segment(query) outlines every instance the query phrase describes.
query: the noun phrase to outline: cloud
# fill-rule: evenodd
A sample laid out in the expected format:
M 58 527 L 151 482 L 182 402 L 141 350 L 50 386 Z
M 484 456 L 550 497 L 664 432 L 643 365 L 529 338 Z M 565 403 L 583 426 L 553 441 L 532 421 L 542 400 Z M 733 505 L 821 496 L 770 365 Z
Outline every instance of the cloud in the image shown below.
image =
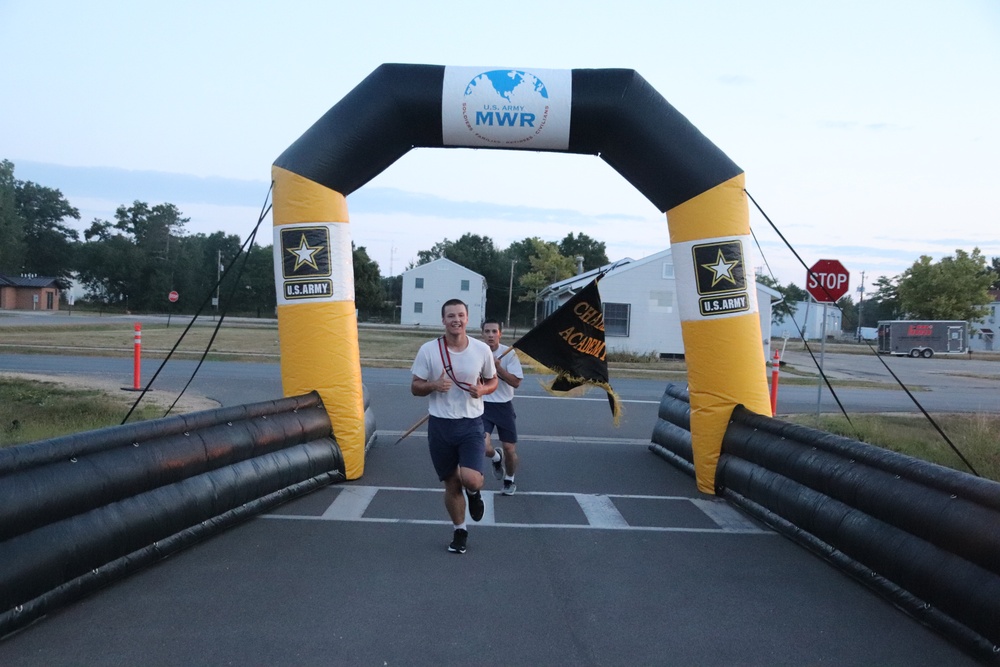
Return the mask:
M 153 204 L 165 202 L 173 203 L 183 209 L 188 205 L 227 206 L 261 206 L 268 191 L 267 182 L 216 177 L 200 177 L 192 175 L 105 167 L 59 165 L 28 161 L 15 162 L 15 177 L 58 189 L 72 202 L 74 197 L 128 204 L 136 200 Z M 353 193 L 347 198 L 351 214 L 405 214 L 457 220 L 485 220 L 515 222 L 541 222 L 566 225 L 590 225 L 598 220 L 602 222 L 643 221 L 643 216 L 608 214 L 588 215 L 578 210 L 455 200 L 388 187 L 367 187 Z
M 268 187 L 267 182 L 216 177 L 206 177 L 154 171 L 141 171 L 107 167 L 59 165 L 39 162 L 11 160 L 15 163 L 15 177 L 21 180 L 29 180 L 46 187 L 58 188 L 69 200 L 75 196 L 117 201 L 127 205 L 136 200 L 154 204 L 163 202 L 178 203 L 208 204 L 221 206 L 261 204 L 264 200 Z

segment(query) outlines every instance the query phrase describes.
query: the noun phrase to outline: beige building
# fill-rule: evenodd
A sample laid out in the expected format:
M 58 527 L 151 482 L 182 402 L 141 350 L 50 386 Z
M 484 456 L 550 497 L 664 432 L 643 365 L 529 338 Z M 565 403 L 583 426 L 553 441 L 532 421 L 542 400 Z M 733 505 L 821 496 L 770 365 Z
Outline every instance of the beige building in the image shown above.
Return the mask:
M 60 291 L 55 277 L 29 276 L 14 277 L 0 274 L 0 310 L 44 310 L 48 311 L 59 310 L 60 300 Z

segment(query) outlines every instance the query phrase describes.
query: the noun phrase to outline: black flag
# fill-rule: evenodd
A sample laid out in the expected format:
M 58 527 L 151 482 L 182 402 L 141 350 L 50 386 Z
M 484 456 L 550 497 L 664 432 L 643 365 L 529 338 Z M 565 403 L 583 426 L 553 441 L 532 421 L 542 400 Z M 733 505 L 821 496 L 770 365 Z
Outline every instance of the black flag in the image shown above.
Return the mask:
M 615 424 L 618 425 L 621 414 L 620 400 L 609 383 L 602 304 L 597 284 L 601 274 L 563 305 L 516 342 L 512 346 L 545 367 L 557 376 L 547 388 L 551 392 L 566 392 L 584 385 L 595 385 L 604 389 L 607 393 Z

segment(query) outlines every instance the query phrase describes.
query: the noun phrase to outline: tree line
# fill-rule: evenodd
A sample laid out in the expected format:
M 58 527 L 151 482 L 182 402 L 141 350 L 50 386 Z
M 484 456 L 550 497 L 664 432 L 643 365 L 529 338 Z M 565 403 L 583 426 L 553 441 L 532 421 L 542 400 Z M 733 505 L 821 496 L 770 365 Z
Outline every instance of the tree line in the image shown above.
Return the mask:
M 242 244 L 239 236 L 216 232 L 210 235 L 185 233 L 188 220 L 173 203 L 151 204 L 139 201 L 117 207 L 113 220 L 94 219 L 81 235 L 67 223 L 81 216 L 59 190 L 14 178 L 14 165 L 6 159 L 0 162 L 0 273 L 11 275 L 32 274 L 55 277 L 64 290 L 75 277 L 87 291 L 83 306 L 134 311 L 193 313 L 219 296 L 218 307 L 231 314 L 272 317 L 276 306 L 272 246 Z M 408 268 L 444 257 L 485 276 L 487 285 L 486 316 L 526 324 L 533 322 L 536 297 L 548 284 L 576 275 L 579 257 L 585 271 L 609 264 L 605 244 L 584 234 L 569 234 L 557 243 L 531 236 L 501 249 L 490 237 L 467 233 L 456 240 L 445 239 L 422 251 Z M 977 247 L 970 253 L 961 249 L 937 262 L 924 255 L 899 276 L 879 278 L 871 295 L 856 303 L 849 294 L 837 302 L 843 313 L 843 329 L 848 332 L 889 318 L 979 320 L 985 315 L 992 298 L 987 290 L 1000 288 L 1000 256 L 988 262 Z M 384 276 L 363 247 L 353 247 L 355 295 L 360 320 L 398 321 L 402 287 L 402 276 Z M 793 283 L 782 285 L 766 275 L 757 279 L 780 292 L 788 304 L 809 299 L 806 291 Z M 173 290 L 182 296 L 174 305 L 166 297 Z
M 113 220 L 94 219 L 81 234 L 69 224 L 82 217 L 59 190 L 15 178 L 13 162 L 0 160 L 0 273 L 14 276 L 32 274 L 56 278 L 61 289 L 68 290 L 74 278 L 84 287 L 86 298 L 76 306 L 134 312 L 164 312 L 193 313 L 218 298 L 217 306 L 229 313 L 272 317 L 276 306 L 272 245 L 242 244 L 238 235 L 185 233 L 189 219 L 172 203 L 155 204 L 139 201 L 117 207 Z M 506 318 L 509 308 L 513 321 L 531 322 L 536 293 L 547 284 L 576 274 L 576 257 L 582 257 L 585 271 L 608 263 L 605 245 L 583 234 L 569 234 L 559 244 L 529 237 L 501 250 L 490 237 L 466 234 L 454 242 L 447 238 L 418 253 L 418 265 L 444 256 L 487 277 L 487 317 Z M 360 320 L 398 320 L 402 286 L 402 276 L 384 277 L 364 247 L 352 247 L 356 302 Z M 172 304 L 167 295 L 175 290 L 181 298 Z
M 995 300 L 989 291 L 1000 290 L 1000 257 L 994 257 L 988 262 L 978 247 L 970 253 L 961 249 L 935 263 L 931 257 L 923 255 L 910 267 L 898 275 L 891 277 L 882 276 L 875 281 L 873 292 L 866 298 L 863 292 L 856 303 L 851 295 L 846 295 L 835 303 L 842 313 L 842 331 L 854 332 L 860 327 L 876 327 L 879 321 L 901 319 L 928 320 L 963 320 L 972 323 L 982 319 L 990 312 L 989 305 Z M 786 304 L 793 304 L 810 299 L 807 291 L 793 283 L 781 285 L 770 276 L 758 276 L 758 281 L 780 292 Z M 777 310 L 775 319 L 780 323 L 788 311 L 784 308 Z

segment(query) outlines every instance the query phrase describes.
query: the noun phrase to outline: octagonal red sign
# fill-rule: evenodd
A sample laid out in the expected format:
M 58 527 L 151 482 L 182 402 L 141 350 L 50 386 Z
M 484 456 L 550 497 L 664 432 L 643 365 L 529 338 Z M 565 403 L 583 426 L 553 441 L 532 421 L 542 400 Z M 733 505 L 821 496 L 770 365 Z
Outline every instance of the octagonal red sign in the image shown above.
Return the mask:
M 845 295 L 849 288 L 849 273 L 839 260 L 822 259 L 816 262 L 810 269 L 807 275 L 806 290 L 818 303 L 831 303 L 835 302 Z

